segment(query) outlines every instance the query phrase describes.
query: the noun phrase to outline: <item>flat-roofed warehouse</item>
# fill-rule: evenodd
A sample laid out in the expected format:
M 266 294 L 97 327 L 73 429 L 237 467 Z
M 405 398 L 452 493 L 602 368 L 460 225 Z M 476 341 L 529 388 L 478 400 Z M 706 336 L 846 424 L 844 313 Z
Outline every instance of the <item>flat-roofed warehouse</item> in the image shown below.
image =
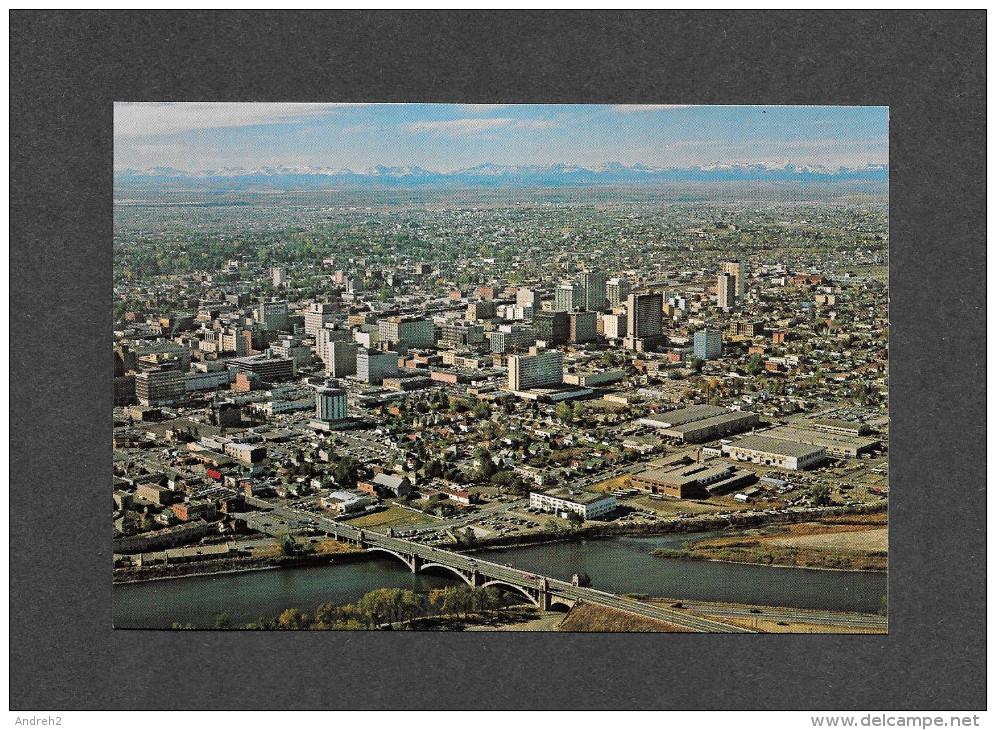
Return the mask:
M 724 449 L 732 459 L 779 467 L 791 470 L 805 469 L 817 465 L 827 458 L 826 447 L 805 444 L 761 435 L 751 435 L 734 442 Z
M 679 466 L 652 470 L 631 476 L 630 481 L 632 487 L 683 499 L 689 498 L 724 494 L 757 481 L 756 475 L 750 471 L 736 468 L 728 464 L 708 462 L 685 464 Z
M 869 452 L 881 446 L 881 439 L 848 435 L 838 432 L 829 432 L 806 427 L 801 424 L 793 424 L 773 428 L 764 432 L 766 436 L 814 446 L 823 446 L 830 455 L 855 458 L 864 453 Z
M 640 419 L 639 423 L 662 429 L 662 435 L 689 443 L 699 443 L 746 431 L 756 426 L 759 420 L 757 414 L 747 411 L 730 411 L 719 406 L 697 405 Z

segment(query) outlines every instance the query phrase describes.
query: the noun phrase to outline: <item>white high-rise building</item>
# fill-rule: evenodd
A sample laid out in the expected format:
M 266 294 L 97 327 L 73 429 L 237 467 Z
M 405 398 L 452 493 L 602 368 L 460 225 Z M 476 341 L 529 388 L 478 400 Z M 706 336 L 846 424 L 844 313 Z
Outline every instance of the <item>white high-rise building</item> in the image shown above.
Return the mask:
M 717 283 L 717 306 L 725 311 L 731 311 L 736 307 L 738 302 L 737 293 L 737 277 L 728 273 L 719 273 Z
M 337 306 L 332 303 L 323 303 L 318 302 L 310 304 L 304 312 L 303 316 L 304 320 L 304 330 L 307 335 L 317 336 L 319 330 L 326 325 L 334 322 L 337 312 Z
M 735 279 L 735 283 L 736 303 L 740 304 L 745 294 L 745 289 L 746 267 L 745 263 L 741 261 L 736 261 L 732 262 L 722 262 L 721 273 L 732 275 Z
M 585 290 L 579 283 L 564 282 L 558 286 L 555 292 L 554 311 L 572 311 L 584 307 L 585 301 Z

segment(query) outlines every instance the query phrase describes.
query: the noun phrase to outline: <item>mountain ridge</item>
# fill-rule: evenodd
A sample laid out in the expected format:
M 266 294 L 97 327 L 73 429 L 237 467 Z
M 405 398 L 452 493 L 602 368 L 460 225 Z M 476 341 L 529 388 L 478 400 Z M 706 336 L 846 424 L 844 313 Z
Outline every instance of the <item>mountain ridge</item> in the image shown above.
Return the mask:
M 381 186 L 402 187 L 436 186 L 441 187 L 486 186 L 513 187 L 542 186 L 584 186 L 614 184 L 655 184 L 675 182 L 717 182 L 738 181 L 783 182 L 888 181 L 889 168 L 887 164 L 832 168 L 817 166 L 786 165 L 778 167 L 755 163 L 717 163 L 688 167 L 657 167 L 610 162 L 590 167 L 558 163 L 549 165 L 501 165 L 486 163 L 449 172 L 439 172 L 416 166 L 375 166 L 359 172 L 343 167 L 325 166 L 283 166 L 190 171 L 169 167 L 118 170 L 114 172 L 115 185 L 173 185 L 182 184 L 239 189 L 312 189 L 330 186 L 361 187 Z

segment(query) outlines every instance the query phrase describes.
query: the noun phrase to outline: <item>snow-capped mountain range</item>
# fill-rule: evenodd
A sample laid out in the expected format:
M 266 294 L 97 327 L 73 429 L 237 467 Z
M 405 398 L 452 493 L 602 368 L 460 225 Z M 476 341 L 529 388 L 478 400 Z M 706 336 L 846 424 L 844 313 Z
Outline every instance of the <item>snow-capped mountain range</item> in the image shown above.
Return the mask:
M 156 167 L 145 170 L 125 169 L 114 172 L 115 184 L 123 186 L 150 184 L 240 189 L 311 189 L 333 187 L 410 187 L 423 186 L 446 187 L 524 187 L 537 186 L 548 187 L 681 182 L 764 181 L 776 182 L 835 181 L 888 181 L 888 164 L 833 168 L 815 166 L 748 164 L 713 164 L 681 168 L 654 167 L 611 162 L 602 165 L 587 167 L 563 164 L 543 165 L 499 165 L 488 163 L 444 173 L 413 166 L 399 167 L 375 166 L 362 171 L 332 166 L 233 168 L 215 170 L 187 171 L 166 167 Z

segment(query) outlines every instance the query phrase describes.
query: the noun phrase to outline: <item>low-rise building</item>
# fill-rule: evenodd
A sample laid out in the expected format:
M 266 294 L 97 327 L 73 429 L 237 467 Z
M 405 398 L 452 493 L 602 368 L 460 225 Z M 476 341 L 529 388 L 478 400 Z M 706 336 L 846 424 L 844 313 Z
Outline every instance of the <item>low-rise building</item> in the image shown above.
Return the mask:
M 759 421 L 757 414 L 749 411 L 731 411 L 718 406 L 697 405 L 640 419 L 639 423 L 661 429 L 662 435 L 689 443 L 699 443 L 746 431 L 754 427 Z
M 687 463 L 680 466 L 653 470 L 633 475 L 630 480 L 631 485 L 635 488 L 683 499 L 724 494 L 757 481 L 757 477 L 750 471 L 739 469 L 725 463 L 708 461 L 703 463 Z
M 323 508 L 341 515 L 362 511 L 371 505 L 375 504 L 377 500 L 367 493 L 356 490 L 349 491 L 334 491 L 321 498 L 320 503 Z
M 761 435 L 751 435 L 731 444 L 726 449 L 728 456 L 732 459 L 773 466 L 791 470 L 805 469 L 819 464 L 828 458 L 826 447 L 805 444 Z
M 566 518 L 570 513 L 579 514 L 584 520 L 593 519 L 608 514 L 614 511 L 617 505 L 615 496 L 567 488 L 560 488 L 551 490 L 530 492 L 530 507 L 546 512 L 550 512 Z

